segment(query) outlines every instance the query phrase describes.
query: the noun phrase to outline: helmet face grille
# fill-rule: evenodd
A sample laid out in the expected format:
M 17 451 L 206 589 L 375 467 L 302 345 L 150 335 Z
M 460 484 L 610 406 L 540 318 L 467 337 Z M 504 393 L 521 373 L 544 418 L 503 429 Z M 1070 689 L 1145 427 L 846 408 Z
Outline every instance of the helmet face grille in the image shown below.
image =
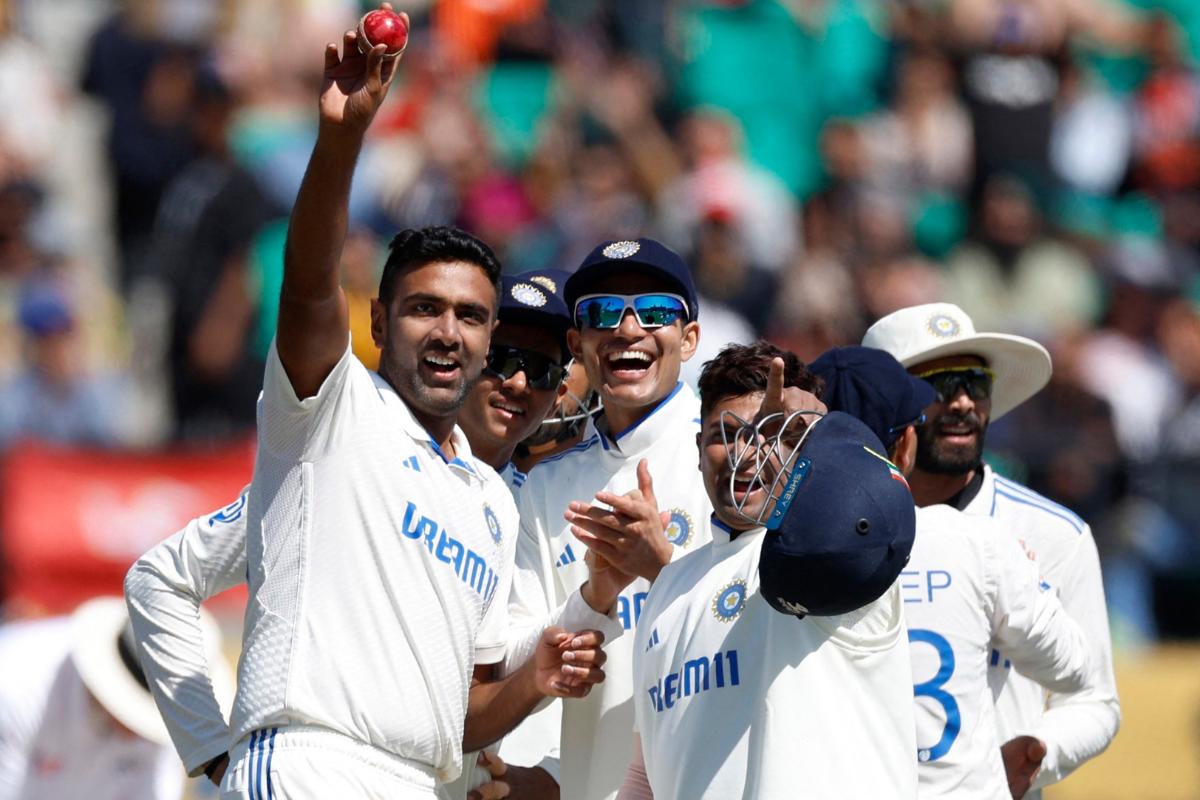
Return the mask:
M 817 411 L 802 410 L 789 413 L 777 412 L 752 421 L 747 421 L 728 411 L 721 412 L 721 431 L 730 473 L 728 490 L 735 511 L 749 522 L 775 529 L 781 522 L 796 492 L 811 468 L 811 462 L 801 454 L 804 443 L 824 415 Z M 750 482 L 740 501 L 734 487 L 739 477 Z M 759 506 L 757 501 L 749 501 L 757 490 L 763 490 L 765 501 Z M 732 437 L 727 433 L 734 430 Z

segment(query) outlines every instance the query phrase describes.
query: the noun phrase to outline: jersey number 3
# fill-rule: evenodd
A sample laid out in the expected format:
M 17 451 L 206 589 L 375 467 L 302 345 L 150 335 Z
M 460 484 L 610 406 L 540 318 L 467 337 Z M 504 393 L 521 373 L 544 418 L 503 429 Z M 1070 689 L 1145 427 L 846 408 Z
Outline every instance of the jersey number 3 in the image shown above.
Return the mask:
M 928 697 L 940 704 L 944 712 L 946 723 L 939 740 L 931 748 L 918 748 L 918 758 L 920 762 L 934 761 L 942 757 L 949 751 L 960 731 L 961 719 L 958 705 L 954 697 L 943 689 L 955 670 L 955 658 L 952 648 L 946 639 L 933 631 L 922 629 L 910 629 L 909 634 L 910 643 L 923 642 L 933 647 L 939 656 L 939 668 L 933 679 L 914 685 L 914 697 Z

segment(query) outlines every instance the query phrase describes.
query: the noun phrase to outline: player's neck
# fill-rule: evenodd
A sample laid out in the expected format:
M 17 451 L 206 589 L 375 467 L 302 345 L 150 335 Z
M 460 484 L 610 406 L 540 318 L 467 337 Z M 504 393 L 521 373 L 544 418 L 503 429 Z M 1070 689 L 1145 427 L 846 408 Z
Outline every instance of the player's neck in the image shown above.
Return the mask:
M 452 436 L 456 418 L 452 415 L 448 417 L 433 416 L 419 412 L 409 406 L 414 417 L 422 426 L 447 459 L 453 459 L 456 455 L 456 450 L 454 446 Z
M 621 407 L 611 403 L 606 405 L 599 418 L 603 422 L 602 426 L 610 439 L 615 440 L 636 427 L 663 405 L 670 395 L 667 395 L 646 406 L 638 407 Z
M 512 459 L 515 446 L 503 441 L 498 443 L 478 442 L 469 440 L 471 445 L 472 455 L 487 464 L 499 473 Z
M 972 480 L 981 466 L 963 473 L 951 475 L 927 472 L 917 467 L 907 479 L 916 505 L 922 507 L 944 503 L 959 494 Z

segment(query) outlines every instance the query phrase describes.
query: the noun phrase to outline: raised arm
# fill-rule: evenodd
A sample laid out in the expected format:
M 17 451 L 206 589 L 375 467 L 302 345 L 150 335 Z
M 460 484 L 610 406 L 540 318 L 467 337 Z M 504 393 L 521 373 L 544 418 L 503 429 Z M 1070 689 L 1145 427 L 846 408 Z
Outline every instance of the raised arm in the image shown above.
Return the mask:
M 396 73 L 399 58 L 384 58 L 385 45 L 376 45 L 366 56 L 359 52 L 355 30 L 344 33 L 340 56 L 336 43 L 326 45 L 317 139 L 292 212 L 286 242 L 276 344 L 280 360 L 299 399 L 313 396 L 346 349 L 348 340 L 348 315 L 345 297 L 339 285 L 339 264 L 348 224 L 348 208 L 352 176 L 366 131 L 382 103 Z

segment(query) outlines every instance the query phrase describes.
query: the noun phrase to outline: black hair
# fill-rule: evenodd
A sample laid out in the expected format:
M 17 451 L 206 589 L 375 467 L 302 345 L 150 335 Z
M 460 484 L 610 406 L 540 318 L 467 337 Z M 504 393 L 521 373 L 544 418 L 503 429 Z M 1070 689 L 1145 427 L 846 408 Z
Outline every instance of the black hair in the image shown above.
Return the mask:
M 502 267 L 497 257 L 487 244 L 473 235 L 451 226 L 431 226 L 418 229 L 406 229 L 397 234 L 389 244 L 389 255 L 385 263 L 379 286 L 379 298 L 385 305 L 390 302 L 398 276 L 406 270 L 438 262 L 464 262 L 477 265 L 485 272 L 499 297 Z
M 784 360 L 784 387 L 796 387 L 814 394 L 819 399 L 824 387 L 821 379 L 809 371 L 805 364 L 794 354 L 760 339 L 751 345 L 731 344 L 722 349 L 714 359 L 705 362 L 698 382 L 701 400 L 701 417 L 705 418 L 715 405 L 726 398 L 739 397 L 766 390 L 771 361 L 778 356 Z

